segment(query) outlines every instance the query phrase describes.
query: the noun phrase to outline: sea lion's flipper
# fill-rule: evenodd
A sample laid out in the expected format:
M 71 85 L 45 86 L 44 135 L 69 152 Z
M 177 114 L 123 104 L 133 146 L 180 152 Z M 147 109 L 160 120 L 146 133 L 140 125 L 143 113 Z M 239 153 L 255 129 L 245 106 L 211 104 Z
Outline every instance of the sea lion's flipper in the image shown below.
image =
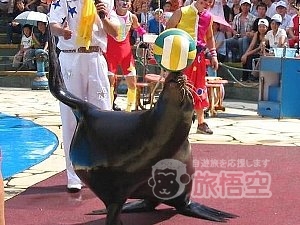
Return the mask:
M 122 209 L 122 213 L 134 213 L 145 212 L 149 212 L 154 211 L 156 207 L 160 204 L 159 202 L 155 202 L 144 199 L 140 200 L 139 200 L 131 202 L 127 202 L 124 204 Z
M 136 200 L 138 201 L 126 202 L 123 206 L 121 212 L 124 213 L 132 213 L 147 212 L 151 212 L 155 210 L 156 206 L 160 205 L 159 204 L 158 202 L 154 202 L 147 200 Z M 102 210 L 97 210 L 91 211 L 93 212 L 88 215 L 100 215 L 107 214 L 107 210 L 106 209 L 100 209 Z
M 238 216 L 233 214 L 214 209 L 200 204 L 196 202 L 192 202 L 192 200 L 189 204 L 184 207 L 178 208 L 177 209 L 180 214 L 185 215 L 191 217 L 199 218 L 208 220 L 212 221 L 221 222 L 227 222 L 228 219 L 238 217 Z

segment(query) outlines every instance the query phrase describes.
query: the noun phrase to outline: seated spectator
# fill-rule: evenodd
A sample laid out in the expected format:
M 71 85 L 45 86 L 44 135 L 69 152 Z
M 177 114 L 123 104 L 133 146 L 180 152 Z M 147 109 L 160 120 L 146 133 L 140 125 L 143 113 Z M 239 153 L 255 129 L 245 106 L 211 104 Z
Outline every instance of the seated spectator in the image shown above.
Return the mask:
M 25 9 L 29 11 L 37 11 L 37 5 L 39 1 L 40 0 L 26 0 L 25 3 Z
M 289 40 L 288 38 L 289 43 L 289 47 L 297 47 L 297 46 L 299 43 L 299 16 L 295 15 L 294 15 L 291 21 L 287 33 L 288 31 Z
M 226 58 L 226 51 L 225 38 L 225 34 L 220 29 L 220 24 L 215 22 L 213 22 L 213 27 L 212 25 L 213 30 L 213 34 L 214 36 L 217 53 L 217 57 L 220 62 L 224 62 Z
M 12 14 L 14 9 L 14 0 L 0 0 L 0 11 L 1 13 L 5 13 Z
M 250 8 L 251 4 L 250 0 L 241 0 L 240 5 L 241 3 L 241 13 L 238 14 L 234 17 L 232 25 L 233 31 L 233 37 L 228 39 L 226 39 L 226 44 L 227 52 L 232 51 L 232 52 L 234 56 L 233 61 L 237 62 L 240 61 L 240 58 L 245 52 L 248 49 L 252 35 L 251 29 L 256 18 L 255 16 L 249 13 Z
M 30 25 L 26 24 L 25 24 L 22 29 L 23 34 L 22 35 L 21 43 L 20 44 L 20 49 L 13 59 L 13 67 L 20 67 L 20 66 L 22 63 L 28 66 L 29 69 L 35 69 L 30 67 L 30 64 L 28 64 L 28 60 L 31 61 L 29 59 L 32 54 L 34 43 L 38 43 L 38 42 L 33 32 L 32 33 L 32 28 Z
M 296 1 L 294 0 L 288 0 L 287 9 L 287 14 L 291 16 L 292 17 L 296 15 L 297 15 L 297 10 L 294 6 L 295 2 L 296 4 L 296 7 L 299 7 L 300 2 L 298 1 L 294 2 Z
M 262 1 L 260 0 L 251 0 L 252 6 L 251 4 L 250 13 L 256 16 L 257 17 L 258 17 L 258 13 L 257 8 L 258 4 Z
M 13 43 L 13 34 L 16 33 L 21 35 L 22 33 L 22 28 L 21 24 L 18 23 L 14 21 L 8 23 L 7 28 L 7 43 L 9 44 Z M 23 12 L 26 11 L 25 8 L 24 2 L 21 0 L 15 0 L 15 5 L 14 10 L 12 14 L 13 18 L 14 18 Z
M 267 5 L 267 10 L 266 15 L 271 18 L 272 16 L 276 14 L 276 3 L 278 2 L 274 2 L 273 4 L 273 0 L 263 0 L 261 1 Z
M 233 21 L 232 20 L 230 21 L 231 8 L 227 5 L 227 0 L 222 0 L 223 8 L 224 15 L 224 19 L 229 23 Z
M 37 24 L 38 31 L 36 34 L 36 42 L 34 45 L 34 50 L 31 51 L 26 54 L 26 57 L 28 57 L 28 61 L 28 64 L 27 62 L 28 67 L 32 69 L 36 68 L 36 61 L 32 60 L 29 60 L 30 59 L 32 59 L 44 61 L 46 62 L 48 58 L 48 35 L 47 24 L 39 21 Z M 46 67 L 48 67 L 48 63 L 46 63 Z M 27 58 L 24 59 L 27 60 Z
M 37 6 L 37 12 L 39 12 L 47 14 L 49 11 L 50 6 L 47 2 L 47 0 L 40 0 L 38 5 Z
M 231 11 L 229 19 L 229 21 L 231 24 L 235 16 L 239 14 L 240 12 L 241 14 L 240 0 L 233 0 L 232 3 Z
M 270 30 L 270 28 L 271 18 L 266 15 L 267 7 L 265 3 L 261 2 L 259 4 L 258 2 L 257 8 L 258 18 L 254 21 L 252 29 L 253 34 L 254 36 L 254 33 L 258 31 L 258 23 L 260 19 L 267 19 L 269 24 L 269 26 L 268 30 Z
M 271 30 L 267 32 L 266 37 L 265 35 L 266 41 L 266 43 L 269 44 L 269 45 L 271 49 L 273 48 L 282 47 L 286 46 L 287 36 L 287 34 L 285 30 L 281 28 L 280 27 L 282 21 L 282 17 L 278 14 L 275 14 L 271 19 Z
M 138 19 L 138 21 L 145 30 L 148 31 L 148 21 L 154 17 L 150 11 L 149 10 L 148 4 L 144 2 L 143 4 L 142 2 L 141 9 L 140 13 L 138 13 L 136 14 Z
M 163 9 L 165 12 L 165 4 L 167 3 L 169 3 L 169 5 L 170 7 L 166 9 L 168 13 L 169 12 L 173 12 L 180 8 L 182 5 L 180 5 L 181 3 L 181 1 L 177 0 L 167 0 L 166 3 L 164 4 L 162 5 L 164 6 Z
M 157 35 L 161 33 L 164 29 L 162 23 L 161 23 L 163 12 L 163 10 L 161 9 L 156 9 L 154 13 L 154 18 L 150 19 L 148 22 L 148 32 L 150 33 L 157 34 Z
M 172 5 L 168 0 L 163 7 L 162 23 L 162 24 L 165 30 L 165 28 L 167 23 L 170 18 L 173 14 L 173 11 L 171 11 L 171 7 Z
M 291 16 L 287 14 L 287 5 L 285 1 L 281 0 L 282 1 L 277 2 L 276 9 L 277 13 L 282 16 L 282 21 L 280 27 L 281 28 L 287 31 L 288 28 L 291 20 Z
M 268 20 L 266 19 L 260 19 L 258 23 L 258 30 L 254 35 L 249 47 L 243 56 L 242 55 L 241 61 L 243 65 L 243 69 L 252 70 L 253 60 L 253 59 L 258 58 L 262 55 L 264 54 L 265 44 L 265 36 L 268 30 L 269 24 Z M 243 71 L 242 80 L 243 81 L 248 81 L 249 79 L 253 81 L 257 81 L 259 77 L 251 77 L 250 74 L 252 72 L 247 71 Z

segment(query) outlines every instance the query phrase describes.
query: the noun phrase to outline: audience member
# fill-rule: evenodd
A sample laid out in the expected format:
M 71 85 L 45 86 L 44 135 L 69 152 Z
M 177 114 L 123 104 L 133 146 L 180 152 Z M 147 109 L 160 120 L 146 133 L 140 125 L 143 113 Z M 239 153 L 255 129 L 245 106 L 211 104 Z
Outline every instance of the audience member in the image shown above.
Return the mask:
M 13 33 L 22 34 L 22 28 L 21 24 L 18 23 L 14 21 L 13 21 L 9 23 L 8 22 L 7 29 L 7 43 L 9 44 L 13 43 Z M 21 0 L 15 0 L 15 5 L 14 10 L 12 14 L 13 18 L 14 18 L 23 12 L 26 11 L 25 8 L 24 2 Z
M 241 0 L 233 0 L 231 10 L 231 15 L 229 21 L 232 22 L 235 16 L 239 14 L 241 12 L 240 1 Z
M 250 13 L 257 17 L 258 15 L 257 9 L 257 5 L 262 1 L 260 0 L 251 0 L 251 4 Z
M 249 11 L 251 4 L 250 0 L 241 0 L 240 5 L 241 3 L 241 13 L 237 14 L 234 18 L 232 25 L 233 31 L 233 37 L 226 40 L 226 44 L 227 52 L 232 51 L 232 52 L 235 57 L 232 61 L 240 61 L 240 58 L 245 52 L 248 49 L 252 35 L 251 29 L 256 18 L 255 16 L 249 13 Z
M 39 21 L 37 24 L 38 31 L 36 34 L 36 43 L 34 43 L 34 50 L 30 51 L 26 56 L 24 59 L 24 60 L 28 61 L 28 64 L 27 64 L 30 69 L 35 69 L 36 67 L 36 62 L 37 58 L 42 57 L 46 57 L 46 59 L 42 59 L 43 61 L 47 61 L 48 57 L 48 35 L 47 24 L 44 22 Z M 29 60 L 33 58 L 35 58 L 35 60 Z M 46 68 L 48 65 L 48 63 L 46 63 Z
M 23 34 L 22 35 L 20 46 L 20 49 L 14 57 L 13 60 L 13 67 L 20 67 L 20 66 L 22 63 L 28 66 L 29 69 L 34 69 L 30 66 L 32 65 L 28 62 L 27 61 L 30 57 L 31 56 L 34 45 L 34 43 L 38 43 L 38 42 L 33 32 L 32 31 L 32 26 L 25 24 L 22 29 Z
M 265 37 L 266 39 L 266 43 L 269 44 L 270 48 L 284 47 L 286 43 L 287 39 L 287 35 L 285 30 L 281 28 L 280 29 L 281 22 L 282 24 L 282 19 L 281 15 L 277 14 L 275 14 L 271 19 L 271 30 L 268 31 Z
M 173 13 L 171 10 L 171 4 L 168 0 L 163 7 L 163 10 L 162 23 L 163 26 L 165 29 L 167 21 L 169 20 Z
M 230 21 L 231 8 L 227 5 L 227 0 L 222 0 L 223 5 L 224 19 L 229 23 L 233 22 L 232 21 L 232 20 Z
M 282 21 L 280 27 L 281 28 L 287 31 L 288 28 L 291 20 L 291 16 L 287 14 L 287 5 L 285 1 L 281 0 L 282 1 L 277 2 L 276 6 L 276 10 L 279 15 L 281 15 L 282 19 Z
M 209 9 L 211 10 L 209 10 L 211 14 L 219 16 L 223 18 L 224 18 L 223 4 L 222 0 L 215 0 L 214 5 Z
M 161 9 L 156 9 L 154 13 L 154 18 L 150 19 L 148 22 L 148 32 L 150 33 L 157 34 L 157 35 L 161 33 L 164 29 L 162 23 L 163 10 Z
M 14 0 L 0 0 L 0 12 L 5 13 L 12 14 L 14 9 Z
M 267 10 L 266 15 L 271 18 L 272 16 L 276 14 L 276 2 L 272 3 L 274 2 L 271 0 L 263 0 L 261 1 L 267 5 Z
M 217 55 L 217 57 L 220 62 L 224 62 L 226 58 L 226 49 L 225 40 L 225 36 L 224 32 L 220 30 L 220 24 L 215 22 L 213 22 L 213 26 L 212 26 L 214 38 L 215 40 Z
M 230 8 L 234 7 L 233 6 L 233 0 L 228 0 L 227 3 L 227 4 L 229 7 Z
M 152 13 L 149 10 L 148 4 L 144 2 L 143 4 L 142 2 L 141 9 L 140 13 L 137 13 L 136 15 L 138 19 L 138 21 L 145 30 L 148 31 L 148 21 L 154 17 Z
M 170 9 L 167 8 L 168 12 L 173 12 L 175 11 L 182 6 L 179 0 L 167 0 L 166 2 L 167 4 L 167 2 L 170 3 Z M 165 6 L 165 4 L 162 5 Z M 163 9 L 164 11 L 166 10 L 164 9 Z
M 267 7 L 265 3 L 261 2 L 257 5 L 258 18 L 254 21 L 252 28 L 252 32 L 254 33 L 258 31 L 258 23 L 260 19 L 267 19 L 268 21 L 269 26 L 268 31 L 270 28 L 271 18 L 266 15 Z
M 49 12 L 50 6 L 47 2 L 47 0 L 40 0 L 37 6 L 37 12 L 39 12 L 47 14 Z
M 258 31 L 254 33 L 254 35 L 249 47 L 245 53 L 241 58 L 241 61 L 243 65 L 243 69 L 252 70 L 253 60 L 254 59 L 259 58 L 263 53 L 265 46 L 265 36 L 267 32 L 269 27 L 269 23 L 267 19 L 259 19 L 258 24 Z M 258 77 L 250 77 L 251 72 L 249 71 L 243 71 L 242 80 L 243 81 L 248 81 L 249 79 L 253 81 L 258 81 Z
M 31 11 L 37 11 L 37 7 L 38 3 L 39 0 L 25 0 L 25 9 Z
M 290 23 L 288 30 L 289 43 L 289 47 L 299 47 L 299 17 L 298 15 L 294 15 Z
M 300 1 L 296 1 L 296 3 L 295 2 L 295 0 L 288 0 L 287 3 L 287 14 L 291 16 L 292 17 L 295 15 L 297 15 L 297 11 L 299 11 L 293 6 L 296 4 L 296 6 L 299 7 Z
M 143 4 L 146 4 L 148 9 L 150 6 L 150 0 L 135 0 L 132 2 L 132 6 L 131 10 L 134 14 L 138 14 L 141 13 Z

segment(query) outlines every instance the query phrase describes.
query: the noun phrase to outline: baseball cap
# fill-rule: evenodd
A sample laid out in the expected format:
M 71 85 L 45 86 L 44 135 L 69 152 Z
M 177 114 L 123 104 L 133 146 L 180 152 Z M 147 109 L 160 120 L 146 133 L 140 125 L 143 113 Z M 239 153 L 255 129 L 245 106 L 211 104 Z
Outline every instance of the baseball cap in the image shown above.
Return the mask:
M 278 3 L 277 1 L 276 8 L 280 6 L 287 8 L 287 5 L 285 1 L 280 0 Z
M 281 24 L 282 22 L 282 18 L 280 14 L 276 14 L 272 16 L 271 21 L 274 21 Z
M 258 27 L 260 25 L 266 25 L 264 26 L 269 27 L 269 23 L 267 19 L 259 19 L 258 23 Z
M 247 4 L 251 5 L 251 1 L 249 0 L 241 0 L 240 2 L 240 6 L 241 5 L 245 3 L 249 3 Z

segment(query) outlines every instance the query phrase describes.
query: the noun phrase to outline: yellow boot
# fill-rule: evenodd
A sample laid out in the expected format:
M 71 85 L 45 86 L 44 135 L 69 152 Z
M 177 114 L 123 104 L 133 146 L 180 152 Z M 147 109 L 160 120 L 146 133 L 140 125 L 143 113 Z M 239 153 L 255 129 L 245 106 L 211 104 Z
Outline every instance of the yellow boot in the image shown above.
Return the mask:
M 127 95 L 127 105 L 126 110 L 127 112 L 131 112 L 131 107 L 134 106 L 135 106 L 136 94 L 136 89 L 132 89 L 128 88 Z

